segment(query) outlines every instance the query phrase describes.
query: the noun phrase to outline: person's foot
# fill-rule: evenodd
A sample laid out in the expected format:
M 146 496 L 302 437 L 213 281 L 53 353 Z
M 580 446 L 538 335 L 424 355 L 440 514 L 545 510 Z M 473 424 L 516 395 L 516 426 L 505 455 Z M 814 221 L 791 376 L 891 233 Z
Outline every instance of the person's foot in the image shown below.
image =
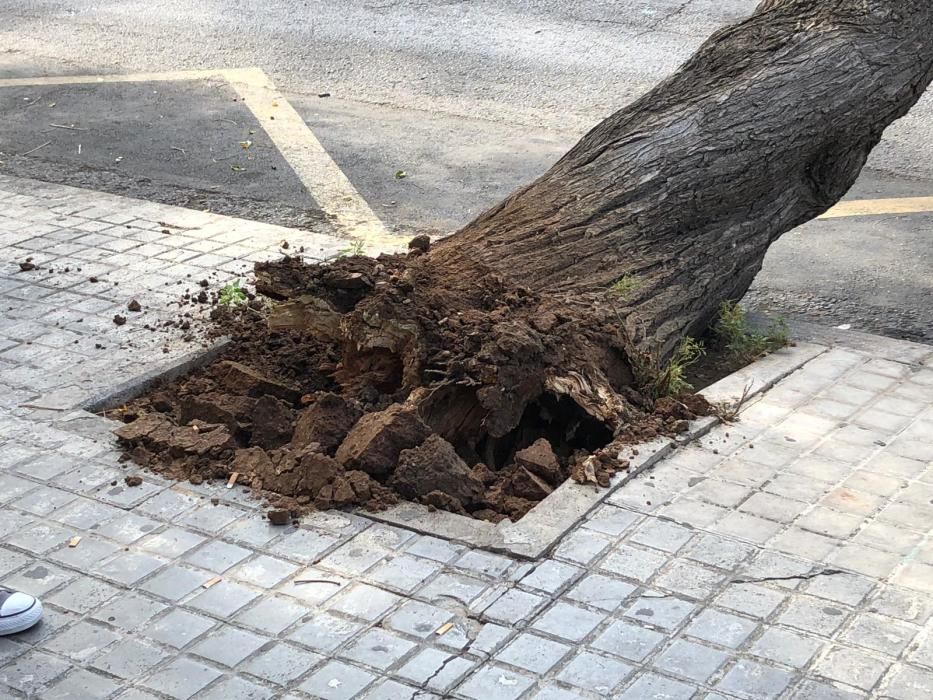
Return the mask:
M 41 602 L 33 596 L 20 592 L 0 587 L 0 636 L 13 634 L 27 630 L 39 622 L 43 611 Z

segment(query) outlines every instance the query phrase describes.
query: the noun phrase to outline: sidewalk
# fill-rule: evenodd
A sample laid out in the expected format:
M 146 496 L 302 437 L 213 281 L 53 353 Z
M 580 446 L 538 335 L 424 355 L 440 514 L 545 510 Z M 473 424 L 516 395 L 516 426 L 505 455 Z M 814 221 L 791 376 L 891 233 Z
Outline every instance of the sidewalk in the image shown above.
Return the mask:
M 347 242 L 318 235 L 0 175 L 0 583 L 41 596 L 48 612 L 40 628 L 0 641 L 0 696 L 51 698 L 316 698 L 521 700 L 743 698 L 882 698 L 917 700 L 933 696 L 933 347 L 851 335 L 824 345 L 802 367 L 748 405 L 739 424 L 716 427 L 622 487 L 583 518 L 544 559 L 516 559 L 376 522 L 359 513 L 315 513 L 295 528 L 273 528 L 249 494 L 212 485 L 175 484 L 146 473 L 142 487 L 127 488 L 107 421 L 75 408 L 135 376 L 199 350 L 180 333 L 145 330 L 177 315 L 179 294 L 216 270 L 233 280 L 259 259 L 275 256 L 283 239 L 319 258 L 336 254 Z M 18 269 L 27 257 L 55 274 Z M 145 307 L 139 315 L 125 310 L 132 297 Z

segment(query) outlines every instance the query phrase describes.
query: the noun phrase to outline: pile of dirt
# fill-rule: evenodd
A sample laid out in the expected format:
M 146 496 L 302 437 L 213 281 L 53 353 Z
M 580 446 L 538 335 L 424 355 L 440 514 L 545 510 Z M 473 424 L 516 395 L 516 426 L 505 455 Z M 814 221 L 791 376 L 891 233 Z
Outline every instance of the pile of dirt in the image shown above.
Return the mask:
M 115 431 L 129 458 L 175 479 L 222 479 L 253 490 L 288 512 L 357 506 L 381 510 L 403 499 L 494 522 L 519 519 L 568 478 L 607 486 L 613 473 L 628 466 L 619 447 L 686 430 L 688 420 L 711 412 L 703 398 L 691 395 L 653 400 L 629 389 L 627 422 L 612 429 L 560 393 L 544 391 L 521 411 L 513 429 L 494 437 L 468 434 L 484 418 L 445 409 L 470 388 L 467 381 L 451 381 L 460 361 L 453 346 L 445 346 L 443 334 L 458 326 L 474 323 L 478 333 L 494 320 L 527 301 L 492 288 L 476 292 L 490 299 L 482 314 L 467 308 L 456 318 L 437 319 L 437 334 L 429 339 L 437 355 L 424 361 L 419 382 L 409 381 L 413 370 L 388 352 L 349 353 L 341 324 L 371 290 L 390 284 L 404 297 L 406 283 L 397 275 L 407 256 L 384 256 L 376 260 L 358 257 L 342 259 L 329 266 L 307 265 L 297 258 L 256 265 L 256 297 L 238 307 L 213 306 L 211 333 L 232 338 L 222 358 L 179 379 L 163 383 L 147 394 L 109 413 L 124 424 Z M 483 356 L 486 339 L 468 334 L 475 346 L 458 351 Z M 444 362 L 447 379 L 434 385 L 423 379 Z M 538 319 L 548 332 L 560 319 Z M 412 256 L 424 252 L 415 245 Z M 445 299 L 444 309 L 456 305 Z

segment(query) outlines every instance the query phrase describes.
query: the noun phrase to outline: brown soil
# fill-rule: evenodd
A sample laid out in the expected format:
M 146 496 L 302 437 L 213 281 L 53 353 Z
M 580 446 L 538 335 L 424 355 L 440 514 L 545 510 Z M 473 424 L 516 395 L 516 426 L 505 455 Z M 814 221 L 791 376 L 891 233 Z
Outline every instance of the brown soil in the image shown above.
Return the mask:
M 170 477 L 200 483 L 207 479 L 231 480 L 266 497 L 276 511 L 273 522 L 287 522 L 284 512 L 357 506 L 381 510 L 403 499 L 491 521 L 520 518 L 568 478 L 605 486 L 614 473 L 629 466 L 622 453 L 625 446 L 686 430 L 688 420 L 711 412 L 704 399 L 691 395 L 653 400 L 627 388 L 628 420 L 612 429 L 563 395 L 544 391 L 516 415 L 511 428 L 471 435 L 484 416 L 448 409 L 470 391 L 471 356 L 482 357 L 481 371 L 518 372 L 512 364 L 527 348 L 489 353 L 490 341 L 501 351 L 518 337 L 492 337 L 493 322 L 529 307 L 529 299 L 490 277 L 458 313 L 456 298 L 424 299 L 412 310 L 403 273 L 408 260 L 426 251 L 427 241 L 417 240 L 409 256 L 349 257 L 327 266 L 306 265 L 296 258 L 256 265 L 257 297 L 236 308 L 213 306 L 211 333 L 232 338 L 221 359 L 182 378 L 159 385 L 147 394 L 109 413 L 124 424 L 116 432 L 127 454 L 135 461 Z M 387 286 L 396 291 L 398 305 L 421 315 L 427 308 L 446 309 L 447 317 L 434 319 L 432 336 L 426 339 L 433 353 L 417 371 L 387 351 L 354 352 L 343 333 L 347 319 L 366 296 Z M 574 319 L 540 313 L 540 304 L 532 323 L 544 338 L 573 330 Z M 444 366 L 446 380 L 432 384 L 431 373 Z

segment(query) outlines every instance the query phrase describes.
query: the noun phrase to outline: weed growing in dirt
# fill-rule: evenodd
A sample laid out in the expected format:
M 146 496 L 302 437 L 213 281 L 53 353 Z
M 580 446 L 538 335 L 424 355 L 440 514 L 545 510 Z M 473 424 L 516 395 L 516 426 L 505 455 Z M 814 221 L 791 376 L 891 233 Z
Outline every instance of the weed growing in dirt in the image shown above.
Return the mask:
M 721 304 L 718 320 L 714 327 L 715 333 L 731 355 L 745 362 L 749 362 L 788 345 L 788 326 L 783 318 L 771 323 L 766 332 L 759 332 L 750 326 L 744 310 L 734 301 L 725 301 Z
M 610 295 L 620 299 L 626 299 L 629 295 L 640 287 L 642 283 L 631 275 L 624 275 L 609 288 Z
M 682 339 L 668 362 L 662 367 L 657 358 L 642 358 L 636 371 L 641 388 L 655 398 L 666 396 L 673 396 L 692 391 L 693 387 L 686 379 L 686 369 L 699 360 L 704 354 L 703 344 L 689 336 Z
M 363 243 L 360 241 L 353 241 L 346 249 L 341 250 L 338 257 L 352 257 L 365 255 L 365 251 Z
M 749 399 L 751 394 L 752 384 L 750 383 L 744 387 L 742 395 L 734 401 L 725 401 L 717 402 L 712 404 L 713 412 L 719 419 L 725 423 L 732 423 L 736 421 L 744 405 Z
M 238 279 L 222 287 L 219 294 L 218 303 L 224 306 L 236 306 L 245 303 L 248 298 L 246 292 L 240 286 L 240 280 Z

